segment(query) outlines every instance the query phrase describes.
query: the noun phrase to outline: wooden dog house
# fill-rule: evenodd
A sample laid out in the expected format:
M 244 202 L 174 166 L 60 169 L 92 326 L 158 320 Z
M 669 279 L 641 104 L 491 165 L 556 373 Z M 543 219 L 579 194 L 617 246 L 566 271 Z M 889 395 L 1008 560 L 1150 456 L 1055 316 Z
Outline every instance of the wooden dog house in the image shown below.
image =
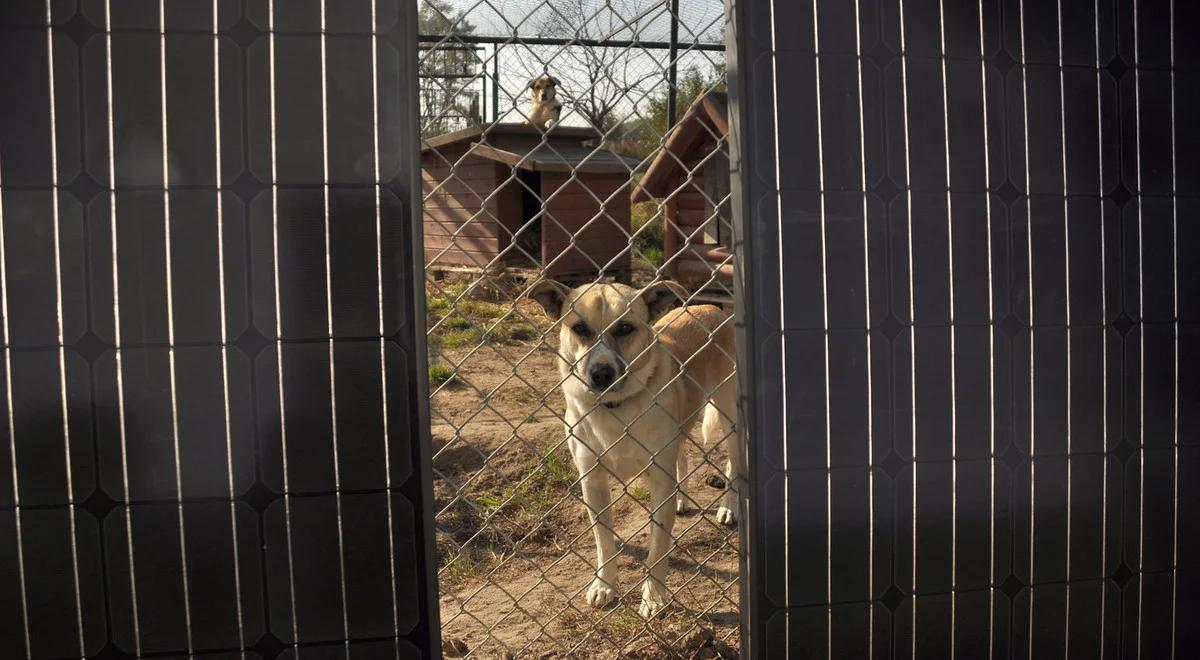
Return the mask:
M 601 134 L 590 128 L 555 126 L 544 135 L 539 128 L 526 124 L 500 123 L 460 130 L 425 140 L 422 151 L 422 187 L 424 199 L 424 242 L 427 268 L 462 267 L 482 269 L 521 267 L 544 269 L 547 275 L 564 279 L 602 275 L 627 276 L 630 266 L 629 245 L 630 217 L 629 174 L 639 163 L 588 144 L 600 141 Z
M 703 286 L 711 281 L 731 287 L 733 276 L 731 206 L 729 202 L 729 178 L 727 100 L 725 92 L 709 92 L 698 99 L 675 126 L 664 147 L 652 162 L 630 197 L 634 203 L 662 199 L 664 218 L 663 235 L 665 272 L 674 279 L 690 286 Z

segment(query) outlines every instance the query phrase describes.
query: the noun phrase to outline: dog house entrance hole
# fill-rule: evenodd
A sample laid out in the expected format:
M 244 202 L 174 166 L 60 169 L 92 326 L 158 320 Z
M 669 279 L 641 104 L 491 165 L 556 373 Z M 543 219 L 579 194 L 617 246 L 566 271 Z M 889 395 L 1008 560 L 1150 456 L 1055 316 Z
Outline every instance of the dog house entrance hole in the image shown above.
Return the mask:
M 522 205 L 521 226 L 515 239 L 516 244 L 519 249 L 518 257 L 521 261 L 532 260 L 535 265 L 539 265 L 542 253 L 542 220 L 539 214 L 542 208 L 541 173 L 536 171 L 522 170 L 516 170 L 521 185 L 522 193 Z

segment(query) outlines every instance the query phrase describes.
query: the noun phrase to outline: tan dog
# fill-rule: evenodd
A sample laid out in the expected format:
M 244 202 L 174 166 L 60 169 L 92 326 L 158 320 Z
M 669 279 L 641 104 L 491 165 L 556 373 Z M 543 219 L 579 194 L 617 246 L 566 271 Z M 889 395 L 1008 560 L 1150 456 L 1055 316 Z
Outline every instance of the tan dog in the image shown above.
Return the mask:
M 529 119 L 529 123 L 540 127 L 544 130 L 556 124 L 560 120 L 562 104 L 556 100 L 558 81 L 554 76 L 543 75 L 531 81 L 530 86 L 533 104 Z
M 739 439 L 733 424 L 738 393 L 735 374 L 733 330 L 725 313 L 712 305 L 691 306 L 668 311 L 677 300 L 687 299 L 687 292 L 673 282 L 659 282 L 639 291 L 621 284 L 588 284 L 572 290 L 556 282 L 542 281 L 529 292 L 559 324 L 559 364 L 566 403 L 565 421 L 568 444 L 577 468 L 597 548 L 596 575 L 586 594 L 587 603 L 600 608 L 617 598 L 617 564 L 609 476 L 615 476 L 626 488 L 640 475 L 650 486 L 651 529 L 647 564 L 649 568 L 639 611 L 647 619 L 659 613 L 671 600 L 666 584 L 668 554 L 674 544 L 672 530 L 677 510 L 683 510 L 688 499 L 679 484 L 688 474 L 686 454 L 679 443 L 703 415 L 702 432 L 706 445 L 724 440 L 729 458 L 726 468 L 726 490 L 716 516 L 720 524 L 734 524 L 738 505 L 737 484 L 741 474 Z

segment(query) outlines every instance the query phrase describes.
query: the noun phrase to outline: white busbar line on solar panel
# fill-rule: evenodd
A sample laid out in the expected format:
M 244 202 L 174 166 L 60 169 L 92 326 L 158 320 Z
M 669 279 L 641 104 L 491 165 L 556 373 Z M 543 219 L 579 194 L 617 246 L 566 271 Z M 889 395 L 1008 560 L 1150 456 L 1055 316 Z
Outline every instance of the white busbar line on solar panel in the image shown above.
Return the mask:
M 1106 257 L 1107 245 L 1104 197 L 1105 190 L 1103 148 L 1099 148 L 1097 171 L 1099 209 L 1101 286 L 1101 321 L 1107 324 L 1107 270 Z M 1097 132 L 1097 144 L 1103 145 L 1103 125 L 1100 46 L 1099 0 L 1095 1 L 1094 7 L 1095 69 Z M 1108 332 L 1102 332 L 1101 343 L 1101 388 L 1102 450 L 1108 451 Z M 1101 535 L 1100 542 L 1101 572 L 1107 574 L 1108 500 L 1108 462 L 1106 458 L 1102 462 L 1101 514 Z M 1099 641 L 1101 650 L 1105 647 L 1107 596 L 1107 589 L 1102 585 L 1100 591 Z
M 115 374 L 118 404 L 118 415 L 123 492 L 122 496 L 129 575 L 131 617 L 135 656 L 141 654 L 141 639 L 130 499 L 128 457 L 122 351 L 122 338 L 120 318 L 120 290 L 115 161 L 112 39 L 111 0 L 105 0 L 105 44 L 108 176 L 113 297 L 114 345 Z
M 272 259 L 275 323 L 275 339 L 277 390 L 279 409 L 280 443 L 285 521 L 292 647 L 296 648 L 299 642 L 298 621 L 295 580 L 290 488 L 286 426 L 286 415 L 283 359 L 279 254 L 278 180 L 276 104 L 276 59 L 275 4 L 274 0 L 268 0 L 268 13 L 269 99 L 271 170 Z
M 7 274 L 5 259 L 3 194 L 0 194 L 0 303 L 3 307 L 4 359 L 9 447 L 11 465 L 18 578 L 25 656 L 29 660 L 32 656 L 31 637 L 24 555 L 24 546 L 19 479 L 18 461 L 12 400 L 11 353 L 8 329 Z M 0 193 L 3 193 L 3 180 L 0 172 Z
M 59 405 L 62 418 L 64 462 L 68 508 L 73 590 L 76 620 L 76 632 L 80 656 L 86 655 L 84 632 L 77 535 L 77 506 L 75 500 L 73 467 L 72 460 L 73 455 L 68 411 L 67 382 L 63 324 L 62 263 L 60 235 L 61 230 L 58 167 L 58 152 L 54 41 L 50 0 L 46 1 L 47 63 L 48 108 L 50 123 L 51 188 L 51 207 L 55 278 L 55 322 L 59 385 Z M 8 346 L 8 336 L 6 327 L 6 349 Z M 11 416 L 12 406 L 10 401 L 9 410 Z M 7 320 L 7 301 L 5 315 Z
M 378 317 L 382 436 L 385 476 L 387 528 L 388 532 L 388 564 L 392 613 L 393 634 L 397 639 L 400 635 L 398 593 L 395 560 L 395 537 L 393 517 L 391 447 L 389 432 L 389 422 L 387 373 L 383 299 L 383 264 L 381 197 L 379 134 L 379 122 L 377 0 L 371 0 L 371 69 L 372 91 L 372 162 L 374 202 L 376 274 L 376 297 Z
M 1024 8 L 1024 0 L 1020 0 L 1019 8 L 1020 56 L 1024 161 L 1025 203 L 1027 229 L 1026 236 L 1026 247 L 1028 258 L 1027 284 L 1028 288 L 1028 319 L 1030 327 L 1029 340 L 1029 421 L 1030 465 L 1029 540 L 1028 549 L 1029 605 L 1027 625 L 1028 650 L 1031 660 L 1033 652 L 1033 629 L 1035 598 L 1035 579 L 1034 564 L 1036 481 L 1035 381 L 1034 361 L 1035 347 L 1033 285 L 1033 263 L 1032 218 L 1030 186 L 1028 106 L 1028 91 L 1027 87 L 1028 69 L 1026 57 Z
M 213 74 L 214 104 L 213 108 L 214 126 L 214 160 L 215 202 L 217 233 L 217 258 L 219 309 L 220 357 L 221 367 L 223 425 L 225 448 L 227 490 L 229 499 L 229 512 L 234 585 L 234 601 L 239 643 L 240 657 L 244 658 L 246 645 L 239 542 L 237 526 L 237 507 L 233 465 L 233 448 L 228 363 L 228 325 L 226 305 L 226 281 L 225 276 L 223 180 L 222 171 L 223 162 L 221 146 L 222 139 L 221 126 L 219 4 L 218 0 L 212 2 Z
M 821 96 L 820 48 L 817 0 L 813 0 L 812 6 L 813 16 L 814 61 L 815 79 L 814 97 L 816 106 L 816 136 L 818 175 L 818 197 L 819 201 L 822 309 L 824 429 L 825 499 L 826 534 L 825 539 L 826 562 L 825 570 L 826 640 L 826 657 L 832 660 L 832 503 L 830 409 L 828 290 L 827 282 L 826 199 L 824 168 L 823 127 Z
M 1169 7 L 1169 58 L 1171 154 L 1172 261 L 1173 359 L 1173 442 L 1172 553 L 1171 622 L 1171 656 L 1173 660 L 1176 654 L 1177 622 L 1178 559 L 1179 495 L 1179 351 L 1178 260 L 1179 256 L 1178 233 L 1176 144 L 1175 73 L 1175 2 L 1170 2 Z
M 909 377 L 911 406 L 911 473 L 912 477 L 911 492 L 912 503 L 911 524 L 911 613 L 910 621 L 912 657 L 917 658 L 917 494 L 918 487 L 917 472 L 917 414 L 915 317 L 912 202 L 912 187 L 909 124 L 908 83 L 908 62 L 904 6 L 903 0 L 898 0 L 901 55 L 903 130 L 906 212 L 908 296 L 910 330 L 909 335 L 910 351 Z
M 165 283 L 167 316 L 169 391 L 171 419 L 171 435 L 174 469 L 179 551 L 181 571 L 186 647 L 190 655 L 194 650 L 191 610 L 191 604 L 182 490 L 175 347 L 175 332 L 170 204 L 169 156 L 168 131 L 165 14 L 164 0 L 159 0 L 159 68 L 160 90 L 161 162 L 163 209 Z
M 776 205 L 776 219 L 779 297 L 779 324 L 781 328 L 786 327 L 786 314 L 785 293 L 783 204 L 779 137 L 778 28 L 775 10 L 775 0 L 771 0 L 769 5 L 771 58 L 772 118 L 775 138 L 772 142 L 774 153 L 774 189 Z M 783 560 L 784 602 L 791 603 L 790 592 L 790 530 L 789 502 L 790 486 L 789 461 L 790 447 L 788 431 L 789 420 L 787 374 L 787 333 L 780 333 L 780 375 L 781 383 L 780 416 L 783 471 L 783 503 L 784 536 Z M 785 609 L 784 643 L 786 649 L 790 649 L 790 611 Z
M 868 471 L 868 556 L 867 567 L 868 573 L 867 588 L 868 610 L 867 634 L 868 640 L 867 657 L 874 657 L 875 638 L 874 633 L 875 613 L 875 510 L 874 503 L 875 491 L 873 375 L 872 370 L 870 245 L 868 219 L 868 201 L 863 90 L 861 25 L 859 0 L 855 0 L 855 42 L 859 148 L 862 226 L 863 234 L 864 292 L 863 298 L 866 388 L 867 451 Z
M 1137 227 L 1138 341 L 1138 491 L 1136 629 L 1135 645 L 1136 657 L 1140 660 L 1142 649 L 1144 581 L 1144 537 L 1145 421 L 1145 344 L 1143 266 L 1144 261 L 1143 224 L 1143 194 L 1141 140 L 1142 136 L 1141 111 L 1139 22 L 1138 2 L 1133 0 L 1133 44 L 1135 171 L 1136 191 L 1134 195 L 1137 208 Z
M 338 556 L 339 582 L 341 601 L 341 612 L 344 638 L 348 640 L 350 636 L 346 581 L 346 568 L 342 508 L 341 476 L 336 395 L 335 358 L 330 230 L 329 146 L 328 133 L 328 92 L 327 69 L 326 2 L 321 0 L 320 7 L 320 81 L 322 160 L 322 181 L 325 283 L 327 324 L 328 373 L 330 392 L 330 437 L 332 448 L 332 459 Z
M 1064 617 L 1064 657 L 1070 657 L 1071 586 L 1072 512 L 1072 483 L 1073 479 L 1072 448 L 1072 411 L 1073 407 L 1072 376 L 1071 308 L 1070 299 L 1071 286 L 1070 245 L 1070 218 L 1067 187 L 1068 175 L 1066 128 L 1066 103 L 1063 58 L 1063 40 L 1062 1 L 1056 2 L 1058 72 L 1060 116 L 1062 193 L 1064 252 L 1065 304 L 1066 335 L 1065 339 L 1066 379 L 1066 511 L 1065 540 L 1064 554 L 1066 579 Z
M 991 196 L 992 184 L 991 178 L 987 84 L 987 63 L 985 57 L 985 42 L 983 0 L 978 3 L 980 74 L 983 150 L 982 157 L 984 174 L 986 245 L 988 324 L 988 392 L 989 408 L 988 441 L 989 450 L 988 579 L 988 660 L 994 658 L 995 638 L 995 562 L 996 492 L 995 484 L 996 464 L 995 433 L 996 429 L 995 398 L 995 330 Z
M 946 213 L 948 271 L 949 351 L 951 410 L 951 510 L 950 637 L 950 656 L 952 660 L 956 657 L 957 618 L 958 532 L 957 444 L 958 436 L 956 353 L 957 341 L 955 324 L 953 206 L 951 189 L 950 127 L 946 62 L 946 46 L 944 8 L 944 0 L 939 0 L 939 41 L 943 115 Z

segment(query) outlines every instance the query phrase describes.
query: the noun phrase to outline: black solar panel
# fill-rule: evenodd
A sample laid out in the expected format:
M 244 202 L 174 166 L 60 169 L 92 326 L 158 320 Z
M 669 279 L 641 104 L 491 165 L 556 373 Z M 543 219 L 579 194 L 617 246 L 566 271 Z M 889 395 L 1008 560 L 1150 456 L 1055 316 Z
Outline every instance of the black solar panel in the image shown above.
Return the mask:
M 427 657 L 437 627 L 433 617 L 424 447 L 422 347 L 413 282 L 421 280 L 412 231 L 417 140 L 416 106 L 408 107 L 416 50 L 397 47 L 410 35 L 414 9 L 400 2 L 119 2 L 6 2 L 0 16 L 0 278 L 4 341 L 0 464 L 0 657 L 169 657 L 220 651 L 202 657 Z
M 741 192 L 747 366 L 755 475 L 749 543 L 750 641 L 754 657 L 1136 657 L 1180 657 L 1197 644 L 1190 625 L 1198 606 L 1188 475 L 1195 466 L 1194 384 L 1188 374 L 1194 329 L 1190 170 L 1197 155 L 1188 113 L 1195 101 L 1194 8 L 1176 1 L 816 1 L 737 3 L 735 105 L 744 167 Z

